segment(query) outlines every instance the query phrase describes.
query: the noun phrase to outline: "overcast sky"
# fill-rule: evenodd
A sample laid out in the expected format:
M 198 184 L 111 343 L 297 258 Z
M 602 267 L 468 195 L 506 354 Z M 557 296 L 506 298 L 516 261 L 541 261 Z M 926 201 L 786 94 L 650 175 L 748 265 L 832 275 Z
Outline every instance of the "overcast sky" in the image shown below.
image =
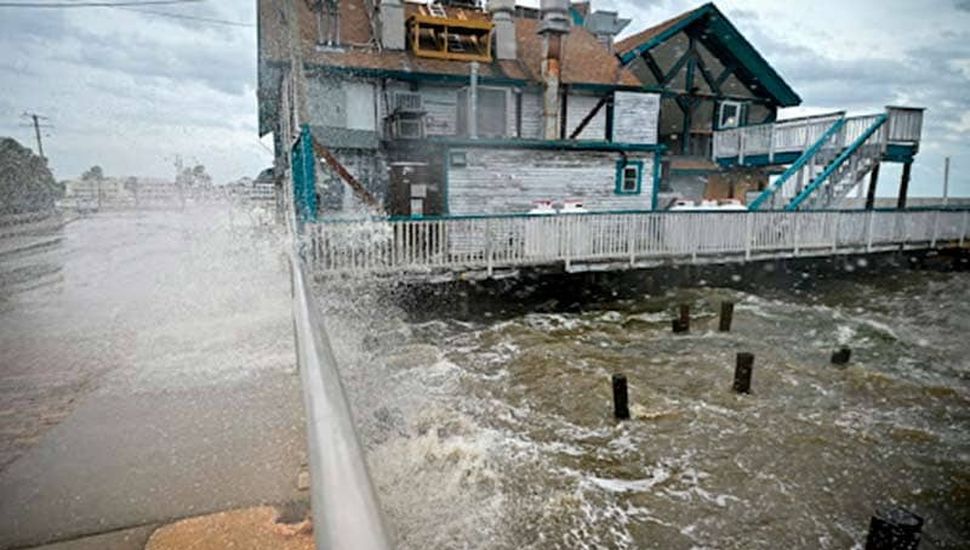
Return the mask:
M 218 183 L 253 174 L 272 163 L 267 140 L 258 140 L 256 124 L 256 29 L 166 18 L 144 13 L 101 8 L 48 9 L 0 8 L 0 135 L 10 135 L 33 148 L 33 129 L 21 127 L 20 113 L 28 110 L 47 115 L 55 128 L 45 130 L 45 149 L 58 179 L 75 177 L 92 164 L 101 164 L 107 174 L 171 177 L 175 156 L 206 165 Z M 716 3 L 803 98 L 803 106 L 782 116 L 844 108 L 852 113 L 873 113 L 890 104 L 928 107 L 923 148 L 914 167 L 912 196 L 937 196 L 941 193 L 943 157 L 952 156 L 951 194 L 970 196 L 970 0 L 723 0 Z M 594 9 L 614 9 L 635 20 L 628 30 L 637 30 L 702 4 L 684 0 L 594 0 Z M 251 24 L 255 23 L 255 0 L 210 0 L 205 3 L 152 9 Z M 898 169 L 884 169 L 880 195 L 895 193 Z

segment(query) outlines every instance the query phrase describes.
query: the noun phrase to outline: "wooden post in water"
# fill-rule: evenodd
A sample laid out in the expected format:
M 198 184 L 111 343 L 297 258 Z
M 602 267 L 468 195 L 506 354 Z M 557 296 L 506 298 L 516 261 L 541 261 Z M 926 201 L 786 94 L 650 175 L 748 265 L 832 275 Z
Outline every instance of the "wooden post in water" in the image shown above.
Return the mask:
M 614 415 L 617 420 L 625 420 L 630 418 L 628 402 L 628 397 L 627 380 L 624 374 L 612 374 L 612 383 L 614 407 Z
M 672 320 L 672 329 L 674 333 L 684 333 L 689 332 L 690 326 L 690 306 L 686 304 L 680 305 L 679 314 L 679 318 Z
M 923 518 L 906 510 L 898 508 L 884 510 L 877 510 L 876 514 L 872 516 L 865 546 L 865 550 L 916 550 L 920 543 Z
M 737 393 L 750 393 L 750 390 L 754 359 L 754 355 L 746 352 L 739 352 L 736 357 L 736 366 L 733 385 L 733 390 Z
M 719 331 L 724 332 L 730 332 L 733 318 L 734 304 L 733 302 L 721 302 L 721 308 L 719 324 Z
M 832 354 L 831 363 L 835 365 L 844 365 L 848 364 L 851 358 L 851 349 L 848 347 L 843 347 L 838 350 Z

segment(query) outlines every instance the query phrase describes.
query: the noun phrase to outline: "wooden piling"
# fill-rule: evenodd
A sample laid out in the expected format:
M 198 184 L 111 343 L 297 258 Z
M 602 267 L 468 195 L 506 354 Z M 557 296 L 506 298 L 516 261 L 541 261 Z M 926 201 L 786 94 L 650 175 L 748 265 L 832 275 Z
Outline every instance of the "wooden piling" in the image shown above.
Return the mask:
M 625 420 L 630 418 L 628 399 L 627 379 L 625 375 L 621 374 L 613 374 L 612 379 L 612 383 L 614 407 L 614 415 L 617 420 Z
M 898 508 L 894 508 L 886 510 L 879 510 L 872 516 L 865 546 L 865 550 L 916 550 L 920 544 L 922 526 L 924 521 L 921 517 L 906 510 Z
M 689 332 L 690 326 L 690 305 L 684 304 L 679 307 L 679 318 L 672 320 L 672 329 L 674 333 L 684 333 Z
M 746 352 L 739 352 L 736 357 L 736 365 L 734 377 L 733 390 L 737 393 L 750 393 L 750 390 L 754 359 L 754 355 Z
M 835 365 L 844 365 L 848 364 L 851 358 L 851 349 L 847 347 L 843 347 L 833 353 L 831 357 L 831 363 Z
M 722 302 L 719 323 L 719 332 L 730 332 L 733 318 L 734 304 L 733 302 Z

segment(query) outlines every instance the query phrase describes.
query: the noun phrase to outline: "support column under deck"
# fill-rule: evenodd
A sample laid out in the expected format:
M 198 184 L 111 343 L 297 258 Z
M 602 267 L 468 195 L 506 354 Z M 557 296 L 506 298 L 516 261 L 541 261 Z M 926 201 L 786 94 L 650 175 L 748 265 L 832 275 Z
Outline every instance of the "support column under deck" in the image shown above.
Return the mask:
M 907 196 L 911 175 L 912 161 L 904 163 L 900 185 L 897 206 L 898 209 L 902 209 L 906 208 Z
M 874 207 L 875 198 L 880 168 L 880 164 L 877 160 L 872 170 L 870 176 L 870 182 L 866 198 L 865 207 L 866 210 L 872 210 Z

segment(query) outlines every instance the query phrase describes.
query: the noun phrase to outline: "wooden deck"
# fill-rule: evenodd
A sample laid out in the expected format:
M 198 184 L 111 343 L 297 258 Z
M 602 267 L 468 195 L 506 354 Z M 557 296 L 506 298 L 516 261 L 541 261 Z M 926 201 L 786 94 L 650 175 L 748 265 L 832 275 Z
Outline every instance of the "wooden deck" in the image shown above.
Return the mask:
M 377 220 L 335 221 L 305 225 L 303 252 L 313 273 L 320 276 L 404 277 L 422 280 L 497 277 L 523 267 L 550 267 L 571 272 L 613 270 L 696 263 L 721 263 L 779 258 L 811 257 L 962 246 L 967 238 L 970 210 L 880 210 L 872 211 L 764 212 L 654 212 L 450 218 L 419 220 Z

